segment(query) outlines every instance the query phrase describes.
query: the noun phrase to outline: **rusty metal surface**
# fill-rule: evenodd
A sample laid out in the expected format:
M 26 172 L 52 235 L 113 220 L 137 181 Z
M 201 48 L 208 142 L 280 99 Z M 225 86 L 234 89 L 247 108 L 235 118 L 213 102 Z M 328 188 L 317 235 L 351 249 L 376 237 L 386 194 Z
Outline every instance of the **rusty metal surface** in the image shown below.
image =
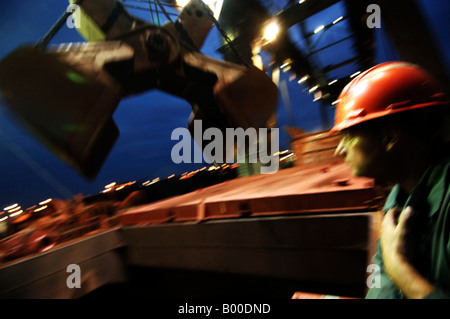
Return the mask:
M 369 213 L 297 215 L 293 216 L 212 220 L 202 223 L 176 223 L 137 227 L 123 227 L 121 231 L 123 238 L 128 243 L 127 260 L 128 265 L 154 268 L 181 269 L 274 277 L 302 281 L 347 285 L 363 285 L 365 281 L 365 272 L 370 252 L 369 247 L 373 245 L 371 233 L 372 225 L 377 222 L 376 214 Z
M 342 162 L 335 163 L 325 163 L 285 169 L 273 174 L 251 176 L 237 179 L 199 190 L 183 195 L 129 209 L 116 216 L 118 223 L 124 225 L 148 224 L 152 223 L 188 221 L 197 221 L 210 219 L 246 217 L 252 216 L 275 215 L 279 216 L 302 213 L 348 212 L 354 211 L 376 211 L 380 209 L 384 198 L 380 190 L 375 187 L 371 179 L 356 177 L 352 176 L 349 167 Z
M 123 241 L 117 233 L 117 228 L 102 233 L 65 243 L 45 253 L 38 253 L 0 266 L 0 298 L 76 298 L 109 283 L 124 282 L 126 278 L 123 261 L 118 250 L 124 246 Z M 81 269 L 81 289 L 72 289 L 67 286 L 66 281 L 69 274 L 66 268 L 71 264 L 78 264 Z
M 53 200 L 44 207 L 45 209 L 37 213 L 33 210 L 29 210 L 17 219 L 9 222 L 7 237 L 0 239 L 0 265 L 28 256 L 48 251 L 62 244 L 96 234 L 102 233 L 117 226 L 111 222 L 114 222 L 108 217 L 112 214 L 114 207 L 111 202 L 103 202 L 87 205 L 86 206 L 81 199 L 72 201 Z
M 365 288 L 366 266 L 374 252 L 380 221 L 380 210 L 385 199 L 383 190 L 375 186 L 372 179 L 353 176 L 347 164 L 324 154 L 334 148 L 340 138 L 325 133 L 297 135 L 293 142 L 302 145 L 296 152 L 296 166 L 270 174 L 253 175 L 230 180 L 178 196 L 108 214 L 109 209 L 92 210 L 92 206 L 81 204 L 71 208 L 78 223 L 103 216 L 104 221 L 95 227 L 96 233 L 82 232 L 78 236 L 52 241 L 40 240 L 38 235 L 30 236 L 18 233 L 15 245 L 10 245 L 11 250 L 4 250 L 13 260 L 0 267 L 0 296 L 8 298 L 73 298 L 83 296 L 107 284 L 124 283 L 138 294 L 146 294 L 146 289 L 135 282 L 153 282 L 155 274 L 162 270 L 168 279 L 174 271 L 211 274 L 208 280 L 219 280 L 225 274 L 231 278 L 255 278 L 256 282 L 270 280 L 290 282 L 284 286 L 291 295 L 303 287 L 333 287 L 332 292 L 351 291 L 353 295 L 362 296 Z M 84 268 L 83 289 L 74 291 L 67 288 L 65 281 L 68 275 L 64 268 L 71 263 L 77 263 Z M 54 215 L 48 215 L 47 219 L 58 217 L 66 228 L 71 225 L 55 206 Z M 53 228 L 45 228 L 42 222 L 37 224 L 50 235 L 61 233 L 61 227 L 53 223 Z M 217 295 L 223 287 L 211 287 L 200 275 L 199 284 L 205 285 Z M 316 164 L 305 161 L 305 154 L 318 153 Z M 177 280 L 166 279 L 159 284 L 171 287 L 178 284 Z M 143 269 L 137 279 L 129 275 L 137 269 Z M 272 295 L 269 288 L 263 295 Z M 195 288 L 182 290 L 188 293 Z M 25 244 L 31 241 L 33 247 Z
M 307 287 L 333 287 L 332 292 L 351 291 L 358 296 L 363 295 L 366 278 L 366 266 L 372 254 L 379 215 L 372 212 L 309 214 L 285 216 L 216 219 L 196 222 L 162 223 L 158 225 L 134 226 L 124 226 L 63 244 L 45 253 L 37 254 L 0 266 L 0 298 L 76 298 L 85 296 L 99 288 L 115 285 L 132 291 L 142 297 L 152 293 L 146 285 L 151 284 L 154 289 L 177 290 L 181 284 L 187 297 L 192 290 L 198 292 L 196 287 L 187 287 L 192 280 L 184 277 L 171 278 L 172 271 L 191 272 L 198 280 L 195 285 L 204 287 L 202 297 L 219 294 L 234 295 L 226 286 L 216 286 L 204 281 L 206 277 L 220 283 L 220 276 L 226 275 L 238 285 L 242 278 L 250 278 L 263 287 L 255 288 L 261 296 L 270 296 L 281 293 L 286 295 Z M 66 283 L 69 273 L 65 270 L 69 264 L 78 264 L 81 269 L 81 289 L 69 289 Z M 283 285 L 284 292 L 275 292 L 268 283 L 281 281 L 290 283 Z M 144 269 L 137 277 L 133 275 L 136 269 Z M 156 278 L 162 269 L 164 278 Z M 128 297 L 125 290 L 118 295 Z M 247 287 L 247 293 L 257 292 Z
M 351 287 L 352 294 L 361 296 L 364 291 L 366 275 L 365 270 L 373 254 L 380 224 L 380 210 L 385 199 L 383 190 L 375 186 L 372 179 L 353 176 L 349 167 L 341 160 L 324 156 L 325 152 L 331 151 L 339 140 L 337 136 L 322 133 L 297 136 L 294 141 L 302 144 L 295 154 L 297 166 L 281 170 L 273 174 L 247 176 L 227 181 L 182 195 L 111 213 L 107 202 L 102 205 L 69 204 L 55 202 L 45 218 L 34 224 L 41 233 L 26 228 L 0 247 L 3 262 L 11 260 L 0 266 L 0 297 L 13 298 L 73 298 L 83 296 L 107 284 L 122 282 L 134 288 L 137 281 L 152 282 L 155 269 L 163 269 L 166 277 L 170 277 L 173 270 L 210 274 L 216 280 L 225 274 L 234 278 L 255 278 L 288 281 L 291 295 L 306 283 L 312 287 L 332 287 L 339 292 Z M 67 288 L 65 281 L 67 277 L 66 266 L 73 262 L 83 267 L 83 289 L 74 291 Z M 308 153 L 320 154 L 315 164 L 300 159 Z M 129 279 L 129 274 L 137 269 L 149 269 L 140 273 L 139 278 Z M 161 285 L 176 285 L 174 280 L 166 279 Z M 46 236 L 60 234 L 56 237 L 41 238 L 42 230 Z M 81 225 L 87 229 L 80 232 L 74 225 Z M 147 289 L 139 287 L 139 294 L 145 294 Z M 209 287 L 218 293 L 222 287 Z M 67 214 L 68 206 L 74 214 Z M 89 228 L 93 221 L 94 229 Z

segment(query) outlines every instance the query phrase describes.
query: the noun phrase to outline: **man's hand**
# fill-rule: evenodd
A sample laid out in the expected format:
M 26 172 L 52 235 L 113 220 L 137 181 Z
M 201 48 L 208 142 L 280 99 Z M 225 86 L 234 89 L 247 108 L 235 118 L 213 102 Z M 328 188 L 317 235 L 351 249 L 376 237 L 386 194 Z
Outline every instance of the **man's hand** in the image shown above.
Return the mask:
M 383 220 L 381 228 L 381 243 L 384 265 L 389 273 L 389 270 L 393 271 L 399 261 L 409 262 L 412 259 L 413 251 L 412 243 L 413 239 L 411 235 L 411 216 L 413 212 L 411 207 L 407 207 L 403 212 L 398 208 L 391 208 L 386 214 Z
M 423 298 L 436 288 L 418 273 L 411 263 L 413 253 L 411 223 L 413 211 L 411 207 L 407 207 L 402 213 L 399 208 L 393 208 L 386 213 L 381 226 L 381 236 L 380 240 L 382 253 L 383 263 L 387 273 L 391 279 L 407 298 Z

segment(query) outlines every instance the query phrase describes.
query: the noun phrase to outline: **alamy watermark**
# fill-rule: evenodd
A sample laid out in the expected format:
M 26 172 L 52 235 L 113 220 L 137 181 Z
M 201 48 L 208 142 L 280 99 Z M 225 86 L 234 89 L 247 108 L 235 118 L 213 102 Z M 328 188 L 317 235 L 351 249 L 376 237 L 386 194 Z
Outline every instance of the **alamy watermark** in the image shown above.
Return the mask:
M 67 27 L 71 29 L 73 28 L 77 28 L 77 29 L 81 27 L 81 10 L 79 6 L 75 4 L 71 4 L 67 7 L 66 11 L 67 13 L 71 13 L 69 17 L 67 18 L 66 23 Z
M 366 22 L 367 27 L 371 29 L 376 28 L 381 28 L 381 10 L 379 5 L 375 4 L 369 4 L 366 10 L 367 13 L 372 13 L 367 17 Z
M 379 266 L 375 264 L 368 264 L 366 271 L 371 274 L 369 274 L 366 280 L 366 284 L 369 289 L 376 288 L 380 288 L 381 286 L 381 277 L 380 266 Z
M 171 158 L 174 163 L 202 163 L 203 161 L 207 163 L 257 163 L 262 164 L 260 169 L 262 174 L 275 173 L 279 167 L 279 128 L 257 128 L 250 127 L 245 130 L 242 128 L 225 128 L 225 136 L 219 128 L 210 127 L 203 131 L 201 120 L 195 120 L 194 125 L 193 138 L 199 148 L 192 147 L 193 145 L 190 131 L 186 128 L 176 128 L 171 135 L 171 139 L 180 141 L 174 145 L 171 152 Z
M 66 271 L 66 272 L 71 274 L 66 278 L 66 284 L 69 289 L 77 288 L 81 288 L 81 269 L 79 265 L 75 264 L 71 264 L 67 266 Z
M 81 267 L 77 264 L 71 264 L 67 266 L 66 271 L 69 274 L 66 280 L 66 286 L 70 289 L 81 288 Z M 367 267 L 366 272 L 371 274 L 367 275 L 366 284 L 369 289 L 376 288 L 381 288 L 381 279 L 380 266 L 373 264 L 369 264 Z
M 377 4 L 369 4 L 367 7 L 366 12 L 371 14 L 367 17 L 366 22 L 367 27 L 372 29 L 375 28 L 381 28 L 381 7 Z M 81 28 L 81 10 L 79 5 L 75 4 L 70 4 L 65 11 L 72 14 L 67 18 L 66 24 L 68 28 Z

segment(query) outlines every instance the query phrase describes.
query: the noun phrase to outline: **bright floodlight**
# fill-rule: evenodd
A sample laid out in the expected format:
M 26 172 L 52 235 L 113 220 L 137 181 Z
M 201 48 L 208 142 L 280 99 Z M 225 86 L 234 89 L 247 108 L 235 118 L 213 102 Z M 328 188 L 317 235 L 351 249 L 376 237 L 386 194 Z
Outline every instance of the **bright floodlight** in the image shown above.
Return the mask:
M 319 32 L 324 29 L 324 25 L 322 25 L 318 27 L 314 30 L 314 34 L 318 33 Z
M 279 27 L 277 23 L 275 22 L 271 22 L 266 26 L 264 30 L 263 37 L 267 42 L 271 42 L 275 40 L 279 32 Z
M 178 6 L 183 7 L 190 1 L 188 0 L 178 0 L 176 1 Z

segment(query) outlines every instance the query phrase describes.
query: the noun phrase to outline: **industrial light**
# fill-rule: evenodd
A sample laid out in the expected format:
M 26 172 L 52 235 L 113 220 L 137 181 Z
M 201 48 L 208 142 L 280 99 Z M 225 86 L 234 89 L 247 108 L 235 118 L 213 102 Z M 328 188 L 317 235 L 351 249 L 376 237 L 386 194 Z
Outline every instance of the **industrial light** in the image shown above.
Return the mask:
M 299 0 L 298 4 L 299 3 L 300 4 L 306 1 L 307 0 Z
M 4 210 L 6 210 L 7 211 L 15 208 L 19 206 L 18 205 L 17 203 L 14 204 L 4 208 Z
M 336 79 L 328 83 L 328 85 L 331 85 L 337 82 L 339 80 Z
M 176 2 L 179 7 L 183 7 L 191 0 L 177 0 Z
M 46 205 L 41 207 L 40 207 L 34 210 L 34 212 L 38 212 L 43 210 L 47 208 L 49 206 Z
M 341 16 L 332 22 L 334 23 L 332 24 L 336 24 L 337 23 L 343 19 L 343 16 Z
M 12 213 L 21 209 L 21 206 L 16 206 L 15 208 L 11 209 L 8 210 L 8 213 Z
M 325 27 L 326 26 L 322 25 L 318 27 L 314 30 L 314 34 L 315 34 L 323 30 Z
M 267 42 L 271 42 L 275 40 L 279 32 L 279 27 L 277 22 L 273 21 L 266 26 L 263 33 L 263 37 Z
M 283 161 L 292 156 L 294 156 L 294 153 L 292 153 L 290 154 L 285 156 L 280 159 L 280 162 Z
M 288 150 L 283 150 L 285 151 L 280 151 L 273 153 L 273 156 L 282 155 L 290 151 Z
M 157 182 L 158 182 L 159 179 L 155 179 L 151 181 L 149 180 L 147 181 L 142 184 L 144 186 L 148 186 L 153 184 Z
M 352 78 L 360 74 L 361 72 L 362 71 L 357 71 L 359 72 L 356 72 L 351 75 L 350 74 L 350 78 Z
M 51 202 L 53 200 L 50 198 L 48 199 L 43 201 L 38 204 L 42 206 L 47 204 Z
M 341 100 L 342 99 L 337 99 L 339 100 L 336 100 L 330 104 L 334 105 L 340 102 Z
M 302 77 L 298 82 L 300 84 L 306 81 L 309 77 L 310 76 L 306 75 Z
M 279 67 L 282 68 L 282 69 L 289 65 L 290 63 L 290 61 L 288 61 L 286 62 Z
M 319 86 L 317 85 L 313 87 L 309 90 L 309 93 L 311 93 L 318 89 Z
M 9 217 L 14 217 L 21 214 L 22 212 L 23 214 L 23 210 L 22 210 L 15 212 L 11 214 L 9 214 Z

